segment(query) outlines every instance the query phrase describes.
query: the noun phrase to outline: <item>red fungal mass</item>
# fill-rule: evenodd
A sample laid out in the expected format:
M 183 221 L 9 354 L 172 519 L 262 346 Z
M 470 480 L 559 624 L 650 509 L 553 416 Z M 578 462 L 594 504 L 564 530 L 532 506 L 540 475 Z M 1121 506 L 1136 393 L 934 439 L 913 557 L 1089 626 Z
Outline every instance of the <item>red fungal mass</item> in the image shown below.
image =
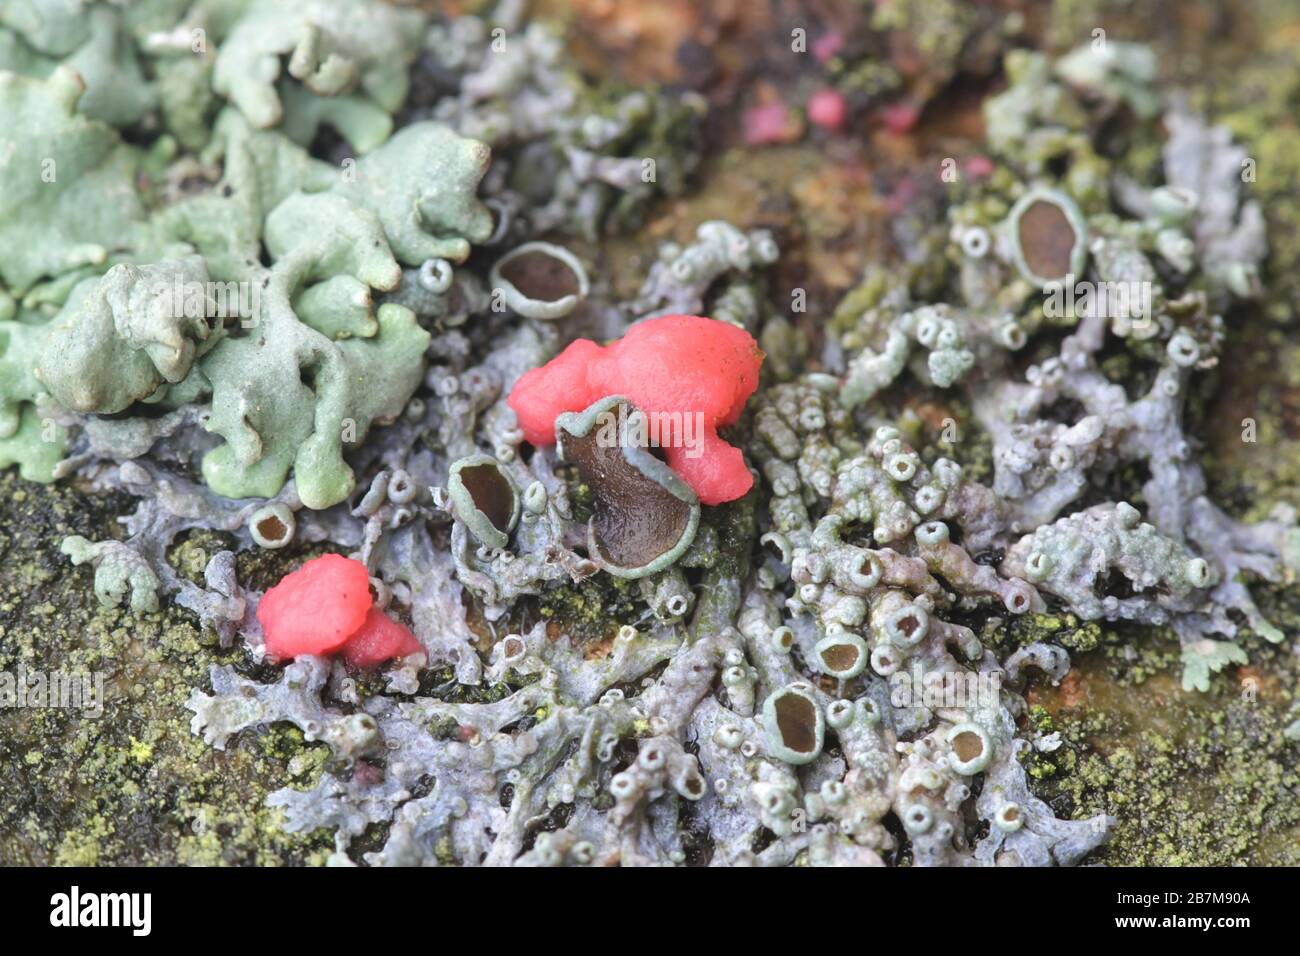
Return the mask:
M 360 562 L 337 555 L 328 554 L 307 562 L 299 569 L 287 575 L 265 593 L 258 607 L 257 616 L 262 627 L 268 652 L 280 658 L 292 658 L 302 654 L 327 654 L 339 649 L 361 625 L 372 603 L 367 570 Z
M 421 651 L 423 647 L 409 629 L 390 618 L 380 610 L 372 607 L 367 614 L 363 624 L 343 645 L 342 652 L 347 663 L 355 667 L 370 668 L 393 658 L 402 657 Z
M 304 654 L 323 655 L 342 650 L 348 662 L 358 667 L 370 667 L 396 656 L 404 656 L 423 649 L 410 631 L 373 607 L 368 573 L 363 563 L 337 555 L 328 554 L 309 561 L 283 578 L 263 595 L 256 614 L 264 632 L 267 653 L 281 659 L 290 659 Z
M 692 457 L 690 446 L 681 442 L 663 449 L 668 464 L 696 493 L 702 503 L 712 505 L 740 498 L 752 487 L 752 477 L 740 451 L 717 436 L 717 428 L 735 423 L 757 384 L 763 354 L 749 333 L 728 323 L 697 316 L 668 315 L 634 325 L 624 337 L 604 348 L 585 338 L 575 341 L 547 365 L 525 373 L 507 398 L 528 441 L 535 445 L 555 444 L 555 419 L 563 412 L 580 412 L 597 400 L 612 395 L 623 395 L 646 413 L 702 413 L 703 422 L 702 440 L 702 451 Z

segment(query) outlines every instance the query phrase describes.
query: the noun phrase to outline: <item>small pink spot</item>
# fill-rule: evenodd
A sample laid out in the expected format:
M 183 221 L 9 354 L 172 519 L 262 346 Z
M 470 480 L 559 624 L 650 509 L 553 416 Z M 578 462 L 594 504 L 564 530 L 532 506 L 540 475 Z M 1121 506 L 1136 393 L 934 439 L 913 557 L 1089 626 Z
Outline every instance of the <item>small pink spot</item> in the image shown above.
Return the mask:
M 986 156 L 977 155 L 967 158 L 962 165 L 963 171 L 971 178 L 982 178 L 991 174 L 995 169 L 993 161 Z
M 807 110 L 810 121 L 821 128 L 833 131 L 841 130 L 847 116 L 847 106 L 843 96 L 835 89 L 825 89 L 815 93 L 808 99 Z
M 817 37 L 813 44 L 812 52 L 819 62 L 825 63 L 834 57 L 843 49 L 845 42 L 843 34 L 833 30 Z
M 368 612 L 361 627 L 349 637 L 342 650 L 347 663 L 355 667 L 365 668 L 372 667 L 391 659 L 408 656 L 424 649 L 419 641 L 405 626 L 389 617 L 379 609 L 372 607 Z
M 779 101 L 754 106 L 745 111 L 743 119 L 744 138 L 747 145 L 755 146 L 795 142 L 799 137 L 801 132 L 798 125 L 787 106 Z
M 920 118 L 920 111 L 915 105 L 905 102 L 899 102 L 883 107 L 880 111 L 880 117 L 885 127 L 891 132 L 897 134 L 906 133 L 914 127 Z

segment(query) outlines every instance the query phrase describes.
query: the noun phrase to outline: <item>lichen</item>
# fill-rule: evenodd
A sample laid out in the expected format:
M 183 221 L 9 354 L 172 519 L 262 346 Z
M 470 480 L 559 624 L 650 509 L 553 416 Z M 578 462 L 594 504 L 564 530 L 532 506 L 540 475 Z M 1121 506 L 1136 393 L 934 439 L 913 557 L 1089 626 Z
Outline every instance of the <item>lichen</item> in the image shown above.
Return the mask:
M 569 61 L 559 36 L 508 3 L 485 15 L 436 16 L 365 0 L 207 3 L 91 4 L 81 17 L 17 2 L 0 15 L 0 168 L 11 184 L 0 204 L 0 462 L 20 470 L 0 477 L 0 668 L 84 669 L 107 678 L 103 720 L 56 709 L 0 717 L 0 861 L 47 863 L 950 865 L 1295 861 L 1294 579 L 1300 565 L 1294 454 L 1240 467 L 1242 441 L 1205 409 L 1213 379 L 1292 353 L 1287 202 L 1289 86 L 1220 124 L 1161 83 L 1162 58 L 1145 45 L 1007 54 L 1005 88 L 983 99 L 984 142 L 957 180 L 901 176 L 864 250 L 841 184 L 866 194 L 855 166 L 793 192 L 807 223 L 775 227 L 788 203 L 733 201 L 669 212 L 654 201 L 682 193 L 701 156 L 703 97 L 589 82 Z M 734 455 L 739 491 L 712 505 L 669 465 L 622 434 L 616 448 L 578 445 L 617 394 L 559 415 L 560 449 L 529 440 L 507 399 L 521 377 L 584 336 L 606 343 L 673 312 L 709 316 L 770 354 L 709 437 Z M 1025 22 L 938 1 L 878 5 L 864 17 L 864 43 L 815 57 L 857 114 L 879 110 L 891 137 L 906 133 L 953 78 L 985 70 Z M 375 606 L 416 636 L 424 652 L 371 671 L 307 654 L 286 665 L 269 660 L 256 612 L 266 590 L 314 555 L 342 552 L 365 565 Z M 1294 408 L 1276 393 L 1252 399 L 1263 443 L 1284 447 Z M 808 252 L 830 246 L 864 278 L 838 297 Z M 617 266 L 596 239 L 640 220 L 665 211 Z M 1260 142 L 1275 167 L 1259 185 L 1238 174 Z M 1131 311 L 1109 308 L 1091 286 L 1134 289 Z

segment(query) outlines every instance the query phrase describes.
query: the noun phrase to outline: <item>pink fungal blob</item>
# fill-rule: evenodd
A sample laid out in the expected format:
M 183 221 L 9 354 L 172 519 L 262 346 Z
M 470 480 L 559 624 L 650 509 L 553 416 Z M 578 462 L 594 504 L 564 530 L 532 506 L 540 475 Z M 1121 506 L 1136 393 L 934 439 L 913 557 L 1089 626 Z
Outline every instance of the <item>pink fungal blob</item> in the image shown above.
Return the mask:
M 897 102 L 883 107 L 879 114 L 886 129 L 895 134 L 907 133 L 916 125 L 920 118 L 920 111 L 916 105 L 908 102 Z
M 325 655 L 341 651 L 349 664 L 358 667 L 371 667 L 395 657 L 403 657 L 423 649 L 411 631 L 374 607 L 368 571 L 363 563 L 332 553 L 308 561 L 300 568 L 288 574 L 263 595 L 256 614 L 264 632 L 266 651 L 278 659 L 291 659 L 304 654 Z
M 422 645 L 410 630 L 400 623 L 391 619 L 380 609 L 372 607 L 368 612 L 362 625 L 347 641 L 341 649 L 347 664 L 360 668 L 373 667 L 390 659 L 407 656 L 423 650 Z
M 819 62 L 824 64 L 841 52 L 845 45 L 845 37 L 840 31 L 831 31 L 819 35 L 813 42 L 812 51 L 815 57 Z
M 847 106 L 842 94 L 833 89 L 824 89 L 813 94 L 808 100 L 807 111 L 810 122 L 826 130 L 837 131 L 842 128 L 847 117 Z
M 989 157 L 982 155 L 975 155 L 966 159 L 962 165 L 964 172 L 973 178 L 982 178 L 992 174 L 995 168 L 993 162 Z
M 507 400 L 514 411 L 527 441 L 540 446 L 555 444 L 555 420 L 561 412 L 581 412 L 601 397 L 623 395 L 649 416 L 660 415 L 659 422 L 690 422 L 679 427 L 676 437 L 691 439 L 662 444 L 666 463 L 691 487 L 704 505 L 718 504 L 741 497 L 752 487 L 752 477 L 740 451 L 720 438 L 716 429 L 735 423 L 757 385 L 763 354 L 752 336 L 735 325 L 699 316 L 668 315 L 638 323 L 622 338 L 604 348 L 589 340 L 576 340 L 550 362 L 521 376 Z
M 334 554 L 327 554 L 304 563 L 301 568 L 286 575 L 264 594 L 258 607 L 257 616 L 264 633 L 267 652 L 285 660 L 304 654 L 327 654 L 339 649 L 362 624 L 373 601 L 366 567 L 357 561 Z
M 800 138 L 802 131 L 796 117 L 784 103 L 777 101 L 757 105 L 745 110 L 742 117 L 743 135 L 746 144 L 752 146 L 779 144 L 795 142 Z

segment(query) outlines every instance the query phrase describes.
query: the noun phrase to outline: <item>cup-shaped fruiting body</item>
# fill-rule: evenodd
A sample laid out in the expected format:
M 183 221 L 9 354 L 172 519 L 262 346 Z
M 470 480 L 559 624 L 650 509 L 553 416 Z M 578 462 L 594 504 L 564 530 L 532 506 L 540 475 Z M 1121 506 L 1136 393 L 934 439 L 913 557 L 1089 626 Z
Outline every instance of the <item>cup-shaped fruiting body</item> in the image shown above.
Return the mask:
M 523 659 L 527 650 L 523 637 L 517 635 L 507 635 L 499 644 L 501 660 L 509 664 L 513 664 Z
M 759 781 L 751 787 L 751 793 L 760 808 L 760 822 L 778 836 L 785 836 L 793 832 L 792 814 L 798 803 L 793 782 L 782 781 L 776 782 Z
M 752 681 L 752 676 L 749 670 L 741 665 L 734 665 L 725 669 L 721 675 L 721 680 L 724 686 L 730 689 L 742 686 Z
M 1036 592 L 1028 583 L 1018 578 L 1011 578 L 1002 584 L 1002 594 L 1004 605 L 1009 612 L 1016 614 L 1023 614 L 1030 610 L 1037 601 L 1041 606 L 1041 602 Z
M 1014 321 L 1008 321 L 999 326 L 996 334 L 998 340 L 1003 346 L 1012 351 L 1018 351 L 1028 343 L 1028 334 L 1020 324 Z
M 1189 584 L 1196 588 L 1205 588 L 1212 584 L 1215 577 L 1213 569 L 1204 558 L 1193 558 L 1186 563 L 1185 576 Z
M 574 255 L 564 248 L 546 242 L 527 242 L 513 249 L 494 264 L 488 277 L 493 290 L 501 295 L 507 308 L 525 317 L 542 320 L 555 320 L 570 314 L 588 294 L 589 282 L 584 266 Z
M 419 488 L 408 472 L 403 469 L 396 469 L 389 478 L 387 485 L 387 496 L 389 501 L 398 505 L 408 504 L 414 500 L 418 493 Z
M 768 532 L 760 537 L 760 544 L 769 551 L 773 558 L 786 565 L 791 563 L 793 556 L 793 546 L 787 536 L 777 532 Z
M 890 643 L 900 647 L 912 647 L 919 643 L 928 634 L 929 616 L 926 609 L 917 604 L 909 604 L 894 611 L 886 618 L 884 628 Z
M 826 720 L 833 729 L 839 730 L 845 728 L 852 722 L 857 714 L 857 710 L 854 701 L 846 699 L 841 699 L 835 701 L 826 708 Z M 861 660 L 866 661 L 865 653 Z
M 897 672 L 901 664 L 901 656 L 893 645 L 888 643 L 881 643 L 872 652 L 870 660 L 872 668 L 876 673 L 882 676 L 888 676 Z
M 987 732 L 980 726 L 972 722 L 964 722 L 951 727 L 946 735 L 946 739 L 952 749 L 948 758 L 950 767 L 958 774 L 971 775 L 981 772 L 986 769 L 993 757 L 993 744 Z
M 293 512 L 288 506 L 281 503 L 272 503 L 255 510 L 248 520 L 247 527 L 255 543 L 265 549 L 276 549 L 283 548 L 293 540 L 296 527 L 296 520 Z
M 1030 580 L 1038 582 L 1045 580 L 1050 573 L 1054 565 L 1052 558 L 1044 552 L 1035 551 L 1030 553 L 1025 562 L 1025 571 Z
M 936 520 L 923 523 L 917 527 L 915 534 L 918 544 L 929 547 L 938 547 L 949 540 L 950 534 L 948 527 L 944 522 Z
M 916 803 L 906 809 L 902 815 L 902 822 L 907 832 L 914 837 L 928 832 L 934 824 L 934 817 L 932 811 L 924 804 Z
M 832 570 L 837 583 L 848 591 L 863 592 L 877 586 L 883 575 L 883 566 L 879 558 L 874 552 L 846 545 L 841 551 L 846 556 L 837 562 Z
M 788 654 L 792 651 L 795 642 L 793 630 L 786 626 L 782 626 L 775 629 L 771 635 L 771 645 L 773 649 L 779 653 Z
M 1175 365 L 1186 368 L 1193 366 L 1199 362 L 1201 357 L 1201 349 L 1193 335 L 1185 330 L 1179 329 L 1170 339 L 1167 346 L 1167 353 Z
M 1087 255 L 1087 227 L 1082 214 L 1074 200 L 1059 191 L 1036 188 L 1029 191 L 1013 206 L 1007 221 L 1009 244 L 1014 263 L 1024 279 L 1039 288 L 1082 275 Z
M 638 408 L 619 395 L 598 400 L 581 413 L 561 413 L 554 423 L 562 459 L 575 465 L 593 497 L 593 513 L 588 526 L 589 557 L 601 568 L 620 578 L 642 578 L 671 566 L 689 548 L 698 527 L 700 507 L 696 494 L 666 465 L 636 441 Z
M 787 763 L 799 766 L 810 762 L 820 754 L 824 741 L 824 717 L 810 686 L 801 682 L 796 682 L 775 691 L 766 700 L 763 707 L 763 721 L 770 754 Z
M 982 259 L 988 253 L 991 246 L 991 239 L 989 231 L 979 226 L 972 226 L 963 230 L 959 236 L 958 241 L 963 254 L 970 259 Z
M 956 488 L 962 482 L 963 469 L 958 463 L 946 458 L 937 458 L 931 468 L 933 475 L 939 486 L 944 489 L 949 490 Z
M 944 502 L 946 496 L 942 489 L 934 485 L 926 485 L 917 490 L 914 499 L 914 507 L 921 515 L 927 515 L 938 509 Z
M 721 747 L 728 750 L 737 750 L 744 741 L 744 734 L 740 727 L 733 724 L 723 724 L 718 727 L 713 736 L 714 741 Z
M 901 482 L 910 481 L 916 474 L 918 463 L 915 455 L 905 452 L 896 452 L 887 456 L 884 462 L 884 468 L 887 474 L 896 481 Z
M 548 494 L 544 485 L 539 481 L 533 481 L 525 491 L 522 500 L 523 507 L 529 514 L 540 515 L 545 511 L 548 499 Z
M 642 745 L 637 758 L 637 763 L 640 768 L 650 773 L 656 772 L 663 769 L 667 763 L 667 755 L 663 748 L 654 742 L 650 742 Z
M 694 604 L 695 595 L 688 580 L 680 570 L 674 569 L 657 576 L 652 580 L 641 580 L 641 592 L 650 609 L 658 619 L 665 621 L 680 619 L 688 615 Z
M 857 635 L 844 631 L 828 635 L 816 644 L 814 652 L 819 667 L 827 674 L 842 679 L 849 679 L 862 673 L 868 663 L 870 655 L 866 643 Z
M 1020 829 L 1024 822 L 1022 808 L 1018 803 L 1008 802 L 999 807 L 994 816 L 994 822 L 998 829 L 1005 833 L 1011 833 Z
M 680 796 L 693 802 L 702 799 L 708 790 L 703 778 L 700 774 L 694 760 L 692 759 L 674 772 L 671 777 L 671 784 L 675 792 Z
M 1078 456 L 1070 446 L 1063 444 L 1058 444 L 1050 450 L 1048 457 L 1048 463 L 1055 472 L 1066 472 L 1076 466 Z
M 374 600 L 374 607 L 381 609 L 385 609 L 391 604 L 392 596 L 392 591 L 388 584 L 378 577 L 370 575 L 370 586 Z
M 824 803 L 832 806 L 836 806 L 845 802 L 848 797 L 848 790 L 841 780 L 825 780 L 820 789 L 819 794 Z
M 497 460 L 489 455 L 478 454 L 459 459 L 450 466 L 447 493 L 452 512 L 466 527 L 476 540 L 488 548 L 501 549 L 507 545 L 509 536 L 519 519 L 521 508 L 518 492 L 513 482 Z

